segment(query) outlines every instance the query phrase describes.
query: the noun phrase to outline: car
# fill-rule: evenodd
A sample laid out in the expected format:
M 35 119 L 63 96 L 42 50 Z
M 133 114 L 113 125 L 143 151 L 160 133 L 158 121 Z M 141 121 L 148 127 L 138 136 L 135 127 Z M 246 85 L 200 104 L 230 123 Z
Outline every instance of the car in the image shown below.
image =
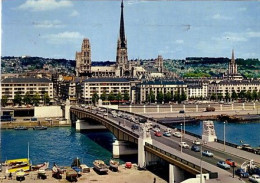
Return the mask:
M 256 174 L 253 174 L 253 175 L 249 177 L 249 181 L 253 182 L 254 183 L 260 183 L 260 176 Z
M 135 130 L 139 129 L 138 125 L 134 124 L 131 126 L 132 131 L 133 130 Z
M 213 157 L 213 153 L 207 150 L 204 150 L 202 153 L 203 156 L 212 157 Z
M 200 152 L 200 147 L 196 145 L 192 145 L 191 150 L 196 152 Z
M 202 144 L 201 143 L 198 139 L 194 140 L 193 139 L 193 144 L 198 145 Z
M 240 168 L 236 170 L 235 173 L 237 175 L 241 177 L 242 178 L 248 178 L 249 177 L 249 173 L 245 172 L 244 169 Z
M 154 128 L 153 131 L 156 132 L 160 132 L 160 129 L 158 128 Z
M 254 167 L 256 168 L 249 169 L 248 173 L 249 171 L 249 174 L 256 174 L 260 176 L 260 168 L 258 167 Z
M 180 110 L 179 113 L 185 113 L 185 111 L 184 110 Z
M 176 137 L 181 138 L 182 134 L 179 132 L 173 132 L 173 135 Z
M 185 148 L 189 148 L 189 145 L 185 142 L 181 142 L 180 141 L 179 146 Z
M 232 166 L 236 167 L 236 163 L 231 159 L 226 159 L 225 162 L 227 164 L 231 166 Z
M 171 136 L 171 133 L 167 131 L 163 133 L 164 136 L 169 137 Z
M 225 169 L 230 169 L 230 165 L 227 164 L 223 161 L 218 161 L 217 164 L 218 167 Z
M 154 135 L 158 137 L 161 137 L 163 135 L 159 132 L 155 132 Z

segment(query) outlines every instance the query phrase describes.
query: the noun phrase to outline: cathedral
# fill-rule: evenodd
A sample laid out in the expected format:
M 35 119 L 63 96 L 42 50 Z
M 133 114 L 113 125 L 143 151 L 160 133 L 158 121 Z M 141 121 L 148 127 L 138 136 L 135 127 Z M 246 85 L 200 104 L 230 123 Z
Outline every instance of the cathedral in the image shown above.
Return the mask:
M 134 61 L 128 60 L 127 44 L 127 40 L 125 35 L 124 18 L 124 5 L 122 0 L 121 5 L 120 28 L 119 32 L 119 36 L 117 42 L 117 49 L 116 60 L 115 64 L 107 66 L 91 66 L 91 47 L 89 39 L 85 38 L 82 43 L 81 52 L 76 52 L 76 76 L 100 77 L 108 77 L 141 78 L 143 77 L 150 78 L 154 76 L 158 77 L 162 77 L 166 75 L 164 75 L 163 60 L 162 56 L 158 56 L 155 63 L 153 72 L 149 71 L 145 68 L 141 66 L 139 61 Z

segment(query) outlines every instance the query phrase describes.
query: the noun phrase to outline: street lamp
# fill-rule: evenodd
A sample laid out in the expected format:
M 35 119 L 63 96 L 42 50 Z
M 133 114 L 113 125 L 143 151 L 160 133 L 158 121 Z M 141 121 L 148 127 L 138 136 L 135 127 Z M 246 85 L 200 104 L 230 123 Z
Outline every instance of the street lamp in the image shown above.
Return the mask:
M 200 183 L 202 183 L 202 152 L 203 142 L 202 140 L 201 147 L 200 160 Z
M 225 124 L 226 122 L 224 120 L 224 152 L 225 150 L 225 140 L 226 142 L 225 135 Z
M 181 145 L 180 143 L 181 147 L 181 154 L 182 152 L 182 123 L 181 126 Z
M 185 116 L 186 118 L 185 110 L 184 112 L 184 136 L 185 134 Z

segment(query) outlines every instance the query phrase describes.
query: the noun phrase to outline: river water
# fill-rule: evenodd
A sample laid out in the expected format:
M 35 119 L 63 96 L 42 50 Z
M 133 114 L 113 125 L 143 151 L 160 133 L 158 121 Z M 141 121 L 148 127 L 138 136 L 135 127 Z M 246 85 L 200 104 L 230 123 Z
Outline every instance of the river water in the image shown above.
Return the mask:
M 55 163 L 61 166 L 70 166 L 74 158 L 79 157 L 83 163 L 92 166 L 92 162 L 97 159 L 104 160 L 107 164 L 112 156 L 112 144 L 115 138 L 109 131 L 95 132 L 85 132 L 77 133 L 73 127 L 55 127 L 44 130 L 34 130 L 30 129 L 25 131 L 7 130 L 1 130 L 1 161 L 5 161 L 7 159 L 26 158 L 28 155 L 28 141 L 30 146 L 30 158 L 33 164 L 38 164 L 47 161 L 51 163 Z M 226 123 L 226 141 L 239 144 L 241 139 L 244 143 L 248 143 L 254 146 L 260 146 L 260 122 L 252 122 L 248 123 Z M 186 130 L 197 134 L 201 135 L 202 131 L 202 123 L 195 125 L 186 125 Z M 216 133 L 218 138 L 223 140 L 223 122 L 216 121 L 215 124 Z M 136 161 L 136 156 L 134 157 L 128 157 L 130 161 Z

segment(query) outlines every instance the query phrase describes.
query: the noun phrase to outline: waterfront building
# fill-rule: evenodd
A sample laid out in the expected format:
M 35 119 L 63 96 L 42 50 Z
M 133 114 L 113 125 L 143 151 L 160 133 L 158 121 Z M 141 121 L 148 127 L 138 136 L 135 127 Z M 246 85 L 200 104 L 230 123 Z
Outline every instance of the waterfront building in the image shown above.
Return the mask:
M 120 92 L 122 96 L 125 94 L 126 94 L 130 95 L 131 87 L 130 81 L 128 79 L 124 78 L 89 78 L 87 79 L 82 81 L 81 85 L 82 91 L 81 96 L 81 100 L 85 103 L 91 103 L 92 101 L 92 96 L 95 94 L 97 94 L 100 99 L 103 93 L 108 97 L 109 93 L 110 94 L 114 95 L 114 99 L 116 97 L 119 92 Z
M 199 98 L 204 99 L 208 97 L 208 82 L 204 82 L 200 81 L 196 82 L 189 82 L 185 81 L 186 85 L 187 83 L 188 92 L 187 97 L 191 99 L 194 98 L 192 99 Z
M 32 96 L 36 94 L 38 94 L 39 95 L 41 100 L 42 100 L 45 93 L 47 93 L 50 99 L 53 99 L 53 82 L 46 78 L 6 78 L 2 80 L 1 85 L 1 100 L 3 96 L 8 96 L 6 97 L 10 100 L 13 100 L 16 94 L 20 94 L 22 97 L 26 95 L 27 92 Z
M 188 92 L 187 85 L 183 81 L 171 80 L 152 80 L 150 81 L 144 81 L 141 83 L 136 85 L 136 103 L 140 103 L 149 102 L 150 98 L 149 96 L 152 92 L 153 93 L 155 97 L 155 101 L 157 101 L 157 97 L 160 92 L 162 92 L 164 95 L 168 93 L 168 91 L 171 95 L 173 100 L 173 97 L 175 93 L 179 93 L 180 95 L 184 92 L 187 96 L 187 90 Z

